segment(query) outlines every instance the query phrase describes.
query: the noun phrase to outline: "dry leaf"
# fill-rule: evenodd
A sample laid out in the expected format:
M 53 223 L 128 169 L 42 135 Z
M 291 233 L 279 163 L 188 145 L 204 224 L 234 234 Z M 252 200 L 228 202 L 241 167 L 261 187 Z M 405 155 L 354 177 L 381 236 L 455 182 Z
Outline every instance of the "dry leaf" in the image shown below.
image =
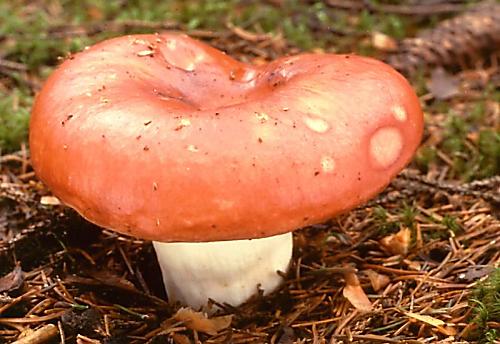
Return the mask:
M 104 18 L 104 14 L 101 8 L 100 7 L 91 5 L 87 9 L 87 13 L 89 17 L 93 20 L 97 21 L 105 19 Z
M 366 270 L 365 272 L 369 279 L 373 289 L 377 292 L 381 290 L 386 287 L 389 283 L 390 282 L 390 278 L 386 275 L 380 274 L 373 270 Z
M 189 308 L 180 308 L 174 316 L 175 319 L 184 323 L 185 326 L 191 329 L 211 335 L 215 335 L 221 330 L 228 328 L 230 326 L 232 319 L 232 315 L 221 316 L 212 318 L 208 318 L 204 313 L 200 312 L 196 312 Z
M 427 315 L 423 315 L 411 312 L 404 312 L 405 315 L 414 319 L 428 324 L 435 327 L 441 327 L 445 325 L 445 322 L 439 319 Z
M 289 327 L 290 326 L 285 326 L 283 329 L 283 333 L 279 339 L 277 343 L 278 344 L 292 344 L 295 342 L 296 336 L 294 331 L 293 328 Z
M 459 275 L 458 278 L 467 282 L 471 282 L 479 279 L 489 274 L 495 269 L 493 266 L 485 265 L 480 265 L 476 266 L 470 266 L 466 268 L 466 272 Z
M 171 336 L 175 344 L 190 344 L 192 343 L 189 338 L 185 335 L 177 333 L 173 333 Z
M 20 266 L 18 265 L 17 264 L 13 271 L 4 276 L 0 278 L 0 292 L 2 292 L 14 290 L 20 288 L 24 281 L 24 274 Z
M 444 327 L 438 326 L 437 329 L 439 332 L 445 335 L 450 336 L 455 336 L 457 333 L 457 331 L 455 327 L 447 326 Z
M 410 229 L 405 227 L 406 228 L 401 229 L 398 233 L 387 236 L 381 239 L 380 242 L 390 253 L 397 255 L 402 255 L 404 256 L 408 254 L 411 240 L 411 233 Z
M 358 279 L 356 275 L 353 271 L 348 271 L 344 273 L 344 277 L 346 285 L 343 290 L 344 297 L 348 299 L 351 304 L 359 311 L 364 313 L 372 311 L 373 306 L 365 293 L 362 288 Z
M 409 269 L 417 271 L 419 271 L 421 270 L 421 266 L 419 262 L 415 261 L 407 260 L 409 259 L 404 259 L 403 262 L 407 265 Z
M 393 52 L 397 50 L 397 44 L 395 40 L 391 37 L 383 33 L 379 32 L 373 32 L 371 36 L 371 42 L 372 46 L 379 50 L 387 52 Z
M 430 79 L 427 83 L 427 87 L 433 96 L 437 99 L 441 100 L 445 100 L 453 97 L 459 94 L 459 82 L 457 78 L 449 74 L 442 68 L 438 67 L 433 70 Z
M 439 319 L 427 315 L 423 315 L 411 312 L 404 312 L 405 315 L 414 319 L 425 323 L 430 325 L 434 327 L 441 333 L 446 335 L 451 336 L 455 335 L 457 332 L 455 328 L 453 327 L 447 326 L 445 322 Z
M 111 271 L 103 270 L 88 270 L 87 272 L 89 276 L 96 280 L 104 285 L 130 291 L 137 291 L 137 290 L 133 283 L 121 276 L 115 275 Z

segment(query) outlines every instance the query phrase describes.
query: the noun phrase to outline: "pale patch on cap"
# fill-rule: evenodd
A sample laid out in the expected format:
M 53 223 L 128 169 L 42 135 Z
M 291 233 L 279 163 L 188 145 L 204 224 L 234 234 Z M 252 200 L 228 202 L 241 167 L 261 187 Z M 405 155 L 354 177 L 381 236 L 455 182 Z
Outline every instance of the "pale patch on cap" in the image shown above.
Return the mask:
M 402 106 L 398 105 L 397 105 L 393 107 L 392 108 L 392 112 L 394 117 L 399 121 L 403 122 L 407 119 L 407 115 L 406 111 Z
M 369 150 L 371 157 L 378 167 L 386 168 L 393 164 L 399 157 L 403 147 L 403 139 L 401 133 L 397 128 L 391 127 L 383 127 L 375 132 L 370 141 L 370 146 Z
M 328 122 L 322 118 L 310 116 L 307 116 L 302 119 L 307 127 L 312 130 L 319 133 L 323 133 L 327 132 L 330 128 L 330 126 Z
M 334 171 L 335 167 L 335 162 L 333 158 L 328 156 L 324 156 L 323 158 L 322 156 L 321 163 L 322 169 L 324 173 L 331 173 Z

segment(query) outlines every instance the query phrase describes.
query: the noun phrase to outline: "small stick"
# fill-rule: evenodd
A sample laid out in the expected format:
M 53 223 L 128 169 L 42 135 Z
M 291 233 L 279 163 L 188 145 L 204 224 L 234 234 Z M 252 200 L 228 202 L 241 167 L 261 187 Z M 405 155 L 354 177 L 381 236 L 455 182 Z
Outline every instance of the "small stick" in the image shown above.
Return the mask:
M 377 4 L 368 0 L 357 2 L 342 0 L 326 0 L 326 6 L 348 10 L 366 10 L 374 12 L 388 13 L 401 15 L 418 16 L 425 16 L 433 14 L 447 14 L 462 11 L 466 6 L 462 4 L 443 3 L 445 4 L 426 4 L 404 5 L 382 4 Z
M 58 329 L 54 324 L 49 324 L 42 327 L 28 335 L 14 342 L 13 344 L 33 344 L 44 343 L 50 340 L 58 334 Z

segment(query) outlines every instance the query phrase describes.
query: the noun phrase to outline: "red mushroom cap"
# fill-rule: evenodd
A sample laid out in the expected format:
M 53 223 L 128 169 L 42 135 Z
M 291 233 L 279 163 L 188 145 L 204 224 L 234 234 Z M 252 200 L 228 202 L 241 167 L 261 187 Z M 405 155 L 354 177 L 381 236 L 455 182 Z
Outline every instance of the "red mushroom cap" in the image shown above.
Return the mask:
M 67 59 L 50 77 L 36 99 L 32 113 L 30 133 L 31 156 L 36 173 L 57 197 L 94 223 L 120 232 L 158 241 L 210 241 L 265 237 L 282 233 L 323 221 L 360 204 L 380 192 L 410 160 L 421 139 L 423 118 L 417 97 L 407 81 L 391 67 L 373 59 L 351 55 L 307 54 L 282 58 L 263 66 L 256 67 L 236 61 L 217 50 L 184 35 L 170 34 L 126 36 L 105 41 Z

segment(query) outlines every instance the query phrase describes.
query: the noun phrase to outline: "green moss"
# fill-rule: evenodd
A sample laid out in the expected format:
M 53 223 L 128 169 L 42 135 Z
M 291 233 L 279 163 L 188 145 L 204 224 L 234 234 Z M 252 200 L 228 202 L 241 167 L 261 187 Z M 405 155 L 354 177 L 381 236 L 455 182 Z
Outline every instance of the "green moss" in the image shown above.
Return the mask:
M 387 220 L 388 215 L 386 209 L 381 206 L 376 206 L 373 213 L 376 220 L 377 221 L 382 222 L 386 222 Z
M 449 238 L 450 236 L 448 231 L 442 230 L 432 230 L 434 231 L 430 231 L 425 234 L 425 240 L 445 240 Z
M 435 163 L 437 159 L 437 155 L 436 150 L 434 147 L 426 146 L 422 146 L 417 152 L 416 156 L 415 157 L 415 161 L 419 169 L 423 171 L 425 173 L 427 173 L 431 164 Z
M 186 1 L 178 4 L 178 6 L 171 7 L 172 13 L 172 18 L 177 20 L 186 24 L 189 29 L 208 28 L 212 29 L 219 28 L 225 24 L 229 15 L 238 3 L 235 1 L 226 1 L 217 0 L 213 1 Z
M 401 220 L 401 221 L 406 227 L 413 228 L 415 221 L 415 219 L 419 212 L 413 205 L 409 205 L 405 202 L 400 216 Z
M 380 236 L 385 236 L 391 233 L 394 233 L 398 231 L 400 227 L 400 221 L 388 221 L 388 213 L 386 209 L 381 206 L 376 206 L 373 213 L 375 220 L 375 225 Z
M 442 220 L 441 223 L 448 229 L 452 232 L 456 234 L 457 234 L 462 231 L 462 230 L 461 226 L 457 223 L 456 218 L 453 217 L 448 215 L 445 215 Z
M 484 177 L 482 178 L 491 176 L 498 175 L 500 171 L 500 133 L 491 129 L 484 129 L 479 134 L 478 148 L 479 147 L 478 165 L 479 165 L 478 173 L 479 178 Z
M 498 339 L 500 339 L 500 333 L 495 329 L 490 329 L 484 334 L 484 338 L 483 343 L 488 344 L 496 344 L 498 343 Z
M 372 31 L 375 25 L 376 21 L 375 17 L 367 10 L 363 10 L 360 15 L 359 17 L 357 29 L 362 32 L 368 33 Z
M 5 34 L 11 38 L 8 43 L 1 47 L 5 58 L 25 64 L 30 71 L 36 72 L 39 67 L 46 65 L 54 65 L 58 63 L 58 58 L 67 54 L 68 52 L 80 50 L 85 45 L 93 41 L 88 39 L 83 44 L 78 44 L 78 39 L 67 39 L 48 37 L 47 34 L 49 27 L 75 22 L 74 18 L 68 22 L 61 19 L 55 20 L 42 8 L 36 11 L 25 13 L 22 6 L 15 6 L 14 3 L 4 3 L 0 5 L 0 34 Z
M 448 120 L 444 128 L 444 138 L 439 148 L 452 160 L 452 177 L 456 177 L 466 181 L 494 176 L 500 173 L 500 134 L 489 127 L 485 117 L 485 107 L 482 101 L 471 106 L 471 110 L 463 114 L 457 114 L 451 111 L 448 116 Z M 426 164 L 431 163 L 431 156 L 429 151 L 426 155 L 421 152 L 417 162 L 420 161 L 421 165 L 425 170 Z M 472 137 L 478 137 L 473 141 Z
M 26 141 L 28 129 L 29 116 L 32 100 L 33 99 L 18 89 L 14 89 L 9 95 L 0 97 L 0 148 L 4 151 L 11 151 L 18 148 L 20 142 Z
M 490 322 L 500 322 L 500 268 L 496 268 L 485 281 L 478 284 L 471 296 L 470 301 L 474 308 L 473 311 L 473 320 L 477 327 L 477 336 L 478 334 L 481 343 L 493 343 L 498 337 L 498 332 L 494 329 L 490 328 L 488 324 Z
M 309 50 L 316 46 L 317 46 L 317 42 L 315 42 L 306 24 L 302 22 L 295 22 L 290 18 L 286 18 L 283 22 L 283 29 L 285 36 L 291 40 L 294 44 L 300 47 L 305 50 Z
M 382 15 L 374 13 L 369 12 L 368 10 L 364 10 L 359 17 L 357 28 L 360 32 L 369 33 L 376 31 L 381 32 L 390 36 L 396 39 L 402 39 L 407 36 L 407 32 L 410 25 L 410 23 L 405 17 L 392 14 L 388 14 Z
M 472 122 L 477 123 L 481 123 L 484 119 L 486 110 L 486 106 L 485 102 L 481 101 L 479 101 L 472 106 L 472 108 L 469 113 L 469 117 Z
M 424 95 L 428 93 L 429 92 L 427 88 L 427 70 L 423 66 L 419 66 L 415 73 L 409 77 L 410 82 L 413 87 L 413 88 L 419 97 Z

